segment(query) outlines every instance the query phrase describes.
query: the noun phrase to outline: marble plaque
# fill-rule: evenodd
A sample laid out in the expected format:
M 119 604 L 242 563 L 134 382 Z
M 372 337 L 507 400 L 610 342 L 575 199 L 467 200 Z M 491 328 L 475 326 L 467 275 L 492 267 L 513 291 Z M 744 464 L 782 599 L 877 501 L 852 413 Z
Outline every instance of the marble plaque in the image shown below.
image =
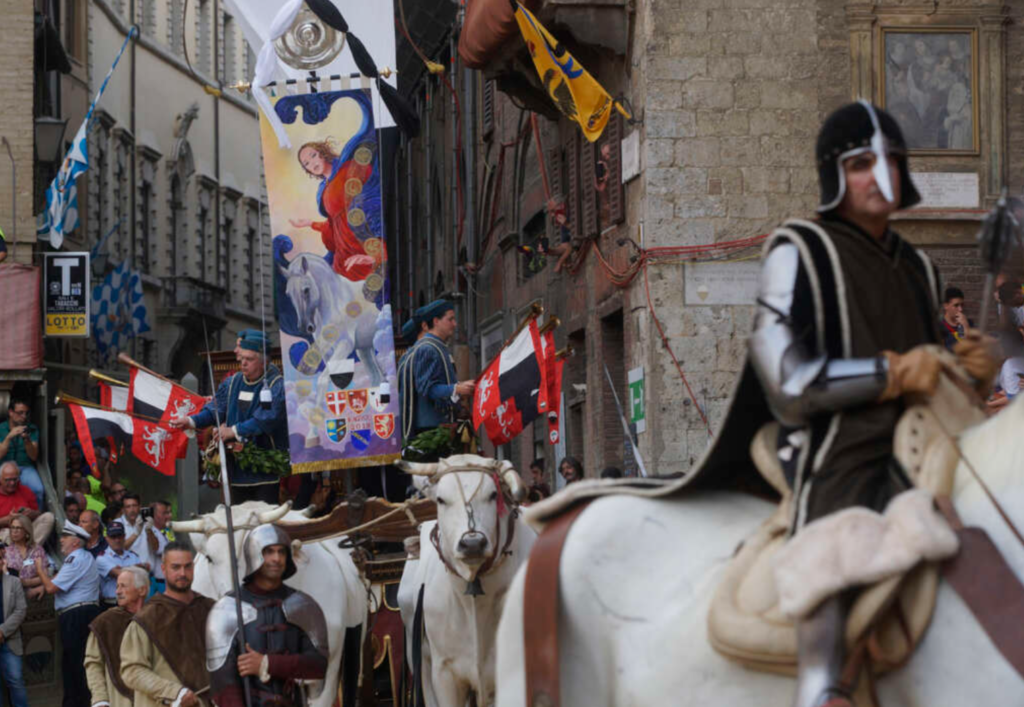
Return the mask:
M 923 198 L 917 208 L 947 209 L 966 208 L 978 208 L 980 203 L 978 174 L 973 172 L 916 172 L 911 175 L 914 183 Z
M 685 268 L 685 301 L 687 305 L 754 305 L 758 294 L 761 260 L 748 261 L 728 263 L 729 262 L 686 263 Z

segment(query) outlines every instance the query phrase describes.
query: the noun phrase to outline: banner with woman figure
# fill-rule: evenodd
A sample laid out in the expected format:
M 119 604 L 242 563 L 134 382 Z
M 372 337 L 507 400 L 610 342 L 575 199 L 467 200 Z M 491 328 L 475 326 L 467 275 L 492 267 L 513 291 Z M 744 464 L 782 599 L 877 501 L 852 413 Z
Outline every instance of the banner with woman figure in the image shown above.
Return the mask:
M 280 330 L 288 416 L 290 454 L 294 473 L 384 464 L 400 459 L 398 403 L 394 349 L 387 271 L 387 252 L 381 203 L 380 165 L 370 93 L 363 89 L 281 96 L 274 100 L 274 110 L 285 126 L 293 147 L 281 149 L 273 131 L 261 114 L 261 130 L 273 239 L 275 307 Z

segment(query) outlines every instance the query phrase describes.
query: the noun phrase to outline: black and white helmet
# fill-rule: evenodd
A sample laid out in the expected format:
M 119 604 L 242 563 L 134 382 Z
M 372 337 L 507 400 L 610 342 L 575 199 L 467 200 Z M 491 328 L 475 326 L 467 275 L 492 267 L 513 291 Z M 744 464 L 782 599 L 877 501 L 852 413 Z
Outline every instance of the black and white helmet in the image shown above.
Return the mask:
M 842 166 L 843 161 L 858 154 L 873 152 L 876 157 L 876 180 L 884 196 L 892 202 L 892 194 L 885 157 L 889 155 L 895 157 L 899 166 L 900 186 L 900 209 L 908 208 L 920 202 L 921 198 L 911 179 L 906 154 L 906 144 L 897 121 L 887 112 L 862 100 L 841 107 L 826 118 L 819 133 L 816 146 L 816 162 L 818 167 L 821 198 L 817 211 L 826 212 L 833 210 L 842 202 L 846 189 L 845 178 Z

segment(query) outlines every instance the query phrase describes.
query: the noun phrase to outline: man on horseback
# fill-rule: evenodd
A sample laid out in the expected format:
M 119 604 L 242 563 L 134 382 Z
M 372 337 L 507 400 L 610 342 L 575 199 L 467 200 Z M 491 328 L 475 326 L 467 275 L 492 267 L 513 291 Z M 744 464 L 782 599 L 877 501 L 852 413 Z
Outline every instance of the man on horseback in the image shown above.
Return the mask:
M 863 100 L 840 108 L 825 120 L 816 142 L 821 197 L 817 220 L 789 220 L 773 234 L 763 265 L 757 319 L 750 343 L 750 359 L 772 414 L 781 424 L 777 451 L 793 496 L 790 535 L 796 538 L 807 524 L 842 509 L 859 506 L 881 512 L 893 497 L 912 485 L 893 453 L 893 431 L 904 408 L 903 395 L 933 393 L 938 383 L 941 362 L 921 344 L 942 344 L 938 326 L 939 279 L 929 259 L 888 228 L 891 214 L 921 201 L 909 175 L 905 141 L 894 118 Z M 849 597 L 847 592 L 829 598 L 797 623 L 798 671 L 797 707 L 837 707 L 851 703 L 841 684 Z M 992 367 L 980 336 L 974 331 L 958 344 L 955 352 L 975 379 L 991 381 Z

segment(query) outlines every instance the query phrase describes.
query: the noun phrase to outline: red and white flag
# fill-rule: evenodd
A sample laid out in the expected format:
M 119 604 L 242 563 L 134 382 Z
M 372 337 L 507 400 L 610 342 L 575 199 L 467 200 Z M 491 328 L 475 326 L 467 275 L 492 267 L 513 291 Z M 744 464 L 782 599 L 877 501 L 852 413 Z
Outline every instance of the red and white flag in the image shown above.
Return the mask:
M 177 384 L 133 366 L 131 370 L 128 399 L 129 403 L 128 412 L 165 423 L 177 417 L 189 416 L 198 413 L 207 402 L 207 399 Z
M 557 358 L 553 328 L 543 335 L 542 340 L 544 351 L 544 359 L 546 370 L 548 409 L 547 415 L 549 440 L 551 444 L 557 444 L 560 438 L 560 407 L 563 369 L 564 365 L 564 358 Z
M 112 438 L 117 446 L 130 450 L 133 456 L 162 474 L 169 476 L 175 475 L 175 460 L 185 457 L 188 441 L 183 431 L 135 417 L 126 413 L 67 403 L 76 427 L 86 460 L 94 467 L 97 463 L 93 440 L 99 438 Z
M 539 416 L 548 413 L 548 396 L 547 367 L 544 361 L 543 346 L 536 321 L 532 318 L 528 325 L 505 347 L 478 379 L 473 402 L 473 423 L 475 429 L 483 424 L 492 443 L 496 445 L 505 444 L 516 436 L 531 422 Z

